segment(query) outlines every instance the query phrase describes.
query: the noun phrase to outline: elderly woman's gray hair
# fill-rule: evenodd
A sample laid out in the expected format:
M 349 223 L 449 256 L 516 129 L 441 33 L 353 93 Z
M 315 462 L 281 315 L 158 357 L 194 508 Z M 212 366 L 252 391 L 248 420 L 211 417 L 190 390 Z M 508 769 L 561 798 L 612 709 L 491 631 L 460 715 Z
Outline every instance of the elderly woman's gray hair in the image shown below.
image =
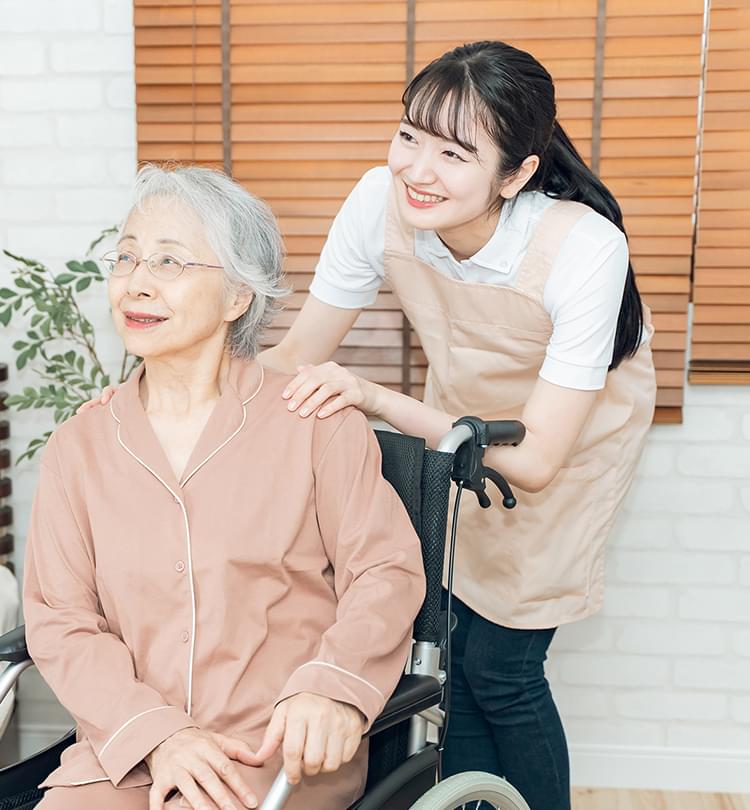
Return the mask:
M 134 189 L 134 207 L 141 209 L 148 198 L 156 196 L 174 199 L 188 206 L 203 224 L 208 241 L 224 268 L 228 293 L 234 294 L 250 289 L 255 296 L 246 313 L 231 324 L 228 336 L 228 349 L 233 356 L 251 358 L 258 353 L 260 336 L 278 308 L 278 301 L 290 292 L 283 284 L 283 244 L 276 220 L 268 205 L 221 172 L 197 166 L 180 166 L 163 168 L 148 163 L 139 170 Z

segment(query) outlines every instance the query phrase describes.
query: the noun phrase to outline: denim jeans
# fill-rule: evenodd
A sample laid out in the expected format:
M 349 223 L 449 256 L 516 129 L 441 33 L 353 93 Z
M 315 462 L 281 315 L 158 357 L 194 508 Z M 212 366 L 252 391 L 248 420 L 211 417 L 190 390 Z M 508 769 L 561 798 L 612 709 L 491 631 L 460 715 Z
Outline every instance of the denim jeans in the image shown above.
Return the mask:
M 570 810 L 569 765 L 567 745 L 562 724 L 544 673 L 546 653 L 556 629 L 524 630 L 506 628 L 486 620 L 454 597 L 453 609 L 458 621 L 452 637 L 452 668 L 450 718 L 443 758 L 443 776 L 471 770 L 485 771 L 504 777 L 522 794 L 532 810 Z

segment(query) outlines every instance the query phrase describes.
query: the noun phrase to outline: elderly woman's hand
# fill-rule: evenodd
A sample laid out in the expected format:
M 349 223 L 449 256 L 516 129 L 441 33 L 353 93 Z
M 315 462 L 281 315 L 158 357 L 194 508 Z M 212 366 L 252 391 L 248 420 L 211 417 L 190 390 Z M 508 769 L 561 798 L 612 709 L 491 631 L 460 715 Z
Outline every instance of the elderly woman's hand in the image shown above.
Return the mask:
M 242 807 L 253 808 L 257 806 L 257 798 L 246 784 L 233 764 L 232 759 L 248 765 L 255 764 L 253 755 L 246 743 L 223 735 L 194 728 L 186 728 L 172 735 L 155 748 L 145 759 L 151 773 L 153 784 L 149 794 L 149 810 L 162 810 L 166 798 L 174 788 L 180 791 L 187 806 L 199 810 L 211 810 L 216 807 L 226 810 L 233 810 L 236 806 L 235 799 L 239 799 Z M 206 796 L 214 803 L 207 803 Z
M 306 417 L 319 408 L 317 416 L 324 418 L 348 406 L 353 406 L 368 414 L 374 414 L 376 409 L 377 393 L 378 386 L 362 378 L 333 362 L 330 361 L 319 365 L 302 365 L 297 368 L 298 373 L 285 389 L 282 396 L 289 401 L 288 407 L 289 411 L 298 411 L 300 416 Z
M 365 721 L 361 712 L 352 705 L 336 701 L 316 694 L 303 692 L 282 701 L 275 709 L 261 745 L 252 764 L 261 765 L 271 757 L 281 745 L 287 779 L 292 784 L 299 783 L 303 773 L 309 776 L 336 771 L 340 766 L 353 758 L 359 747 L 365 727 Z
M 82 413 L 98 405 L 106 406 L 112 398 L 117 390 L 115 386 L 106 386 L 101 392 L 99 396 L 92 399 L 80 405 L 76 412 L 77 413 Z

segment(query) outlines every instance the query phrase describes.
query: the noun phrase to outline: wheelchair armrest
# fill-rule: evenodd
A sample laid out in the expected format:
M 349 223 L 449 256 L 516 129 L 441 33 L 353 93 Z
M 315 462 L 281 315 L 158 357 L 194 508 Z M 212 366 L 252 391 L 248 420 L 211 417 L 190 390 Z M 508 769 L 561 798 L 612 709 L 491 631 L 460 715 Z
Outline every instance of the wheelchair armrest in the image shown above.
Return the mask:
M 439 704 L 442 698 L 442 686 L 437 679 L 429 675 L 405 674 L 401 679 L 391 697 L 369 731 L 369 737 L 392 726 L 412 716 L 425 709 Z
M 15 663 L 20 663 L 30 659 L 26 644 L 25 633 L 25 626 L 22 625 L 1 636 L 0 637 L 0 662 L 4 661 Z

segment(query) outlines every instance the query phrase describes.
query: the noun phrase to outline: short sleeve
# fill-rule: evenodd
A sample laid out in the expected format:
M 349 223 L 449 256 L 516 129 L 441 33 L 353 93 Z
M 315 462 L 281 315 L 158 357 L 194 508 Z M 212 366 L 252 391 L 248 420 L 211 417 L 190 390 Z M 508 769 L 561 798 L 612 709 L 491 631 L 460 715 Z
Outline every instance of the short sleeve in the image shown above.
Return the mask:
M 387 167 L 376 167 L 365 174 L 346 199 L 333 222 L 316 268 L 310 291 L 317 299 L 329 305 L 350 309 L 361 308 L 371 305 L 375 300 L 384 276 L 385 211 L 391 176 Z
M 553 323 L 553 330 L 539 376 L 551 383 L 578 390 L 598 390 L 604 387 L 609 366 L 612 360 L 617 324 L 629 262 L 628 244 L 624 234 L 605 218 L 594 212 L 581 219 L 563 244 L 545 288 L 544 303 Z

